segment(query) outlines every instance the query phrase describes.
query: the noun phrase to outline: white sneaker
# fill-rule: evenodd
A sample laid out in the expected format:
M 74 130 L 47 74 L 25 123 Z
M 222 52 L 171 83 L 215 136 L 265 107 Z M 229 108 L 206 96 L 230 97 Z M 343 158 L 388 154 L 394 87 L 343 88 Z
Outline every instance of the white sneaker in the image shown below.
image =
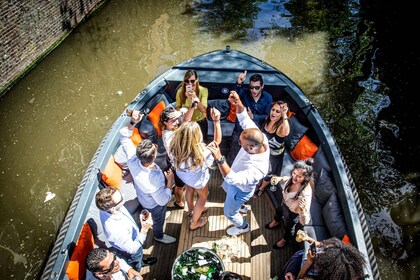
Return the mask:
M 250 209 L 251 208 L 247 205 L 243 204 L 239 210 L 239 212 L 243 214 L 247 214 L 247 213 Z
M 172 237 L 168 235 L 164 234 L 162 238 L 160 239 L 158 239 L 154 237 L 154 241 L 155 240 L 162 243 L 166 244 L 170 244 L 176 242 L 176 238 Z
M 171 211 L 166 211 L 165 215 L 165 219 L 166 219 L 171 215 Z
M 234 226 L 228 229 L 227 230 L 227 234 L 230 235 L 234 236 L 239 235 L 243 233 L 249 232 L 250 231 L 250 227 L 248 223 L 247 226 L 247 227 L 243 229 L 238 228 Z

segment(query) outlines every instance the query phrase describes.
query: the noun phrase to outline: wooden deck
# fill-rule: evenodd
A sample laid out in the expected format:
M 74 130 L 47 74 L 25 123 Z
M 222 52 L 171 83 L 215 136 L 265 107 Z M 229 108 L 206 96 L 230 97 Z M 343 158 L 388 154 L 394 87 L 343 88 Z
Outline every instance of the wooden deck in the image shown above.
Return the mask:
M 174 261 L 179 254 L 192 247 L 210 247 L 215 240 L 218 245 L 225 243 L 230 244 L 230 249 L 221 252 L 225 252 L 223 260 L 226 270 L 236 272 L 246 279 L 268 280 L 275 275 L 279 275 L 284 265 L 292 254 L 292 250 L 289 246 L 281 250 L 273 250 L 272 245 L 282 237 L 282 230 L 268 230 L 264 228 L 265 224 L 270 222 L 273 217 L 274 210 L 270 199 L 266 191 L 260 198 L 252 199 L 247 203 L 251 206 L 251 211 L 244 215 L 251 226 L 251 231 L 236 238 L 227 235 L 226 230 L 231 224 L 223 214 L 223 208 L 225 197 L 225 192 L 220 186 L 223 181 L 219 171 L 214 169 L 209 184 L 209 194 L 206 206 L 209 210 L 206 215 L 210 221 L 203 228 L 193 231 L 189 231 L 189 221 L 187 217 L 187 209 L 181 210 L 168 207 L 172 214 L 166 221 L 165 229 L 166 233 L 177 238 L 178 242 L 171 244 L 163 244 L 153 240 L 153 235 L 149 233 L 144 249 L 145 257 L 152 256 L 158 258 L 158 263 L 152 266 L 141 268 L 145 280 L 155 279 L 160 280 L 171 279 L 171 272 Z

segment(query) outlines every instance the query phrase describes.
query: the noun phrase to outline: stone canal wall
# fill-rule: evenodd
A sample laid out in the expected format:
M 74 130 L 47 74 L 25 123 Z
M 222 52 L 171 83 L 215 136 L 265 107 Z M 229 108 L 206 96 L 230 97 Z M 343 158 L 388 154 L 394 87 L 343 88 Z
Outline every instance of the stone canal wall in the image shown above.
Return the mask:
M 0 97 L 39 61 L 47 55 L 52 50 L 91 12 L 102 3 L 106 2 L 106 0 L 0 0 Z

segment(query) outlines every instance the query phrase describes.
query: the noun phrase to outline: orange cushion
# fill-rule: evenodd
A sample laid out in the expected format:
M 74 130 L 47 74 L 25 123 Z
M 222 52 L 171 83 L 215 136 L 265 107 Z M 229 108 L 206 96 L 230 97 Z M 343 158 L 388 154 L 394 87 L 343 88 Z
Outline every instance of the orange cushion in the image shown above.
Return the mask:
M 89 225 L 86 221 L 82 229 L 71 257 L 66 272 L 67 275 L 70 280 L 75 280 L 84 279 L 85 273 L 86 272 L 85 261 L 87 255 L 94 247 L 94 240 L 92 232 Z
M 138 146 L 138 145 L 142 140 L 142 138 L 137 127 L 136 126 L 133 130 L 132 136 L 130 138 L 136 147 Z
M 305 134 L 298 143 L 297 143 L 292 151 L 290 151 L 291 156 L 296 160 L 304 160 L 308 158 L 313 157 L 316 152 L 319 148 L 311 141 L 309 137 Z
M 229 115 L 228 113 L 227 120 L 231 122 L 235 122 L 236 120 L 237 115 L 236 114 L 236 105 L 231 103 L 230 106 Z
M 348 235 L 344 235 L 343 240 L 342 238 L 343 243 L 348 244 L 346 245 L 351 245 L 350 239 L 349 239 Z
M 158 134 L 158 137 L 161 137 L 162 133 L 158 125 L 160 119 L 160 115 L 162 111 L 166 108 L 165 102 L 162 100 L 148 113 L 148 117 L 149 119 L 152 123 L 156 130 Z
M 122 171 L 120 167 L 117 163 L 115 163 L 113 155 L 111 155 L 103 171 L 102 172 L 102 180 L 109 186 L 114 187 L 119 189 L 120 188 L 120 184 L 122 180 Z

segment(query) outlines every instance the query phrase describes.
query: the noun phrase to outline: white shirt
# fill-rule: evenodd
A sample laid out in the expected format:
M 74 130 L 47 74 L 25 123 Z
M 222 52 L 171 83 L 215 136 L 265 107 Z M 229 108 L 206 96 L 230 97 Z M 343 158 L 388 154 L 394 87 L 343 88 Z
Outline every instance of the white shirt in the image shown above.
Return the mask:
M 256 154 L 250 154 L 241 147 L 231 166 L 231 171 L 225 176 L 223 185 L 228 184 L 238 187 L 241 191 L 246 192 L 254 191 L 256 184 L 268 173 L 269 167 L 269 163 L 270 151 L 267 137 L 263 134 L 264 139 L 263 144 L 266 149 L 264 153 Z M 239 122 L 239 123 L 243 129 L 258 128 L 249 116 L 246 110 L 236 116 Z
M 165 181 L 165 177 L 162 171 L 156 163 L 153 163 L 152 168 L 144 167 L 136 155 L 136 148 L 131 139 L 129 138 L 133 131 L 128 129 L 126 126 L 120 130 L 120 141 L 124 151 L 128 158 L 127 165 L 133 178 L 133 183 L 136 190 L 138 200 L 145 209 L 152 209 L 159 205 L 162 206 L 166 205 L 171 198 L 172 194 L 170 189 L 166 188 Z
M 197 166 L 194 170 L 191 166 L 192 164 L 191 160 L 181 163 L 179 170 L 177 167 L 176 172 L 177 176 L 186 184 L 196 189 L 202 189 L 206 185 L 210 178 L 210 173 L 209 168 L 213 163 L 214 159 L 211 153 L 208 149 L 205 149 L 204 156 L 205 154 L 205 161 L 203 162 L 203 166 Z
M 146 238 L 146 235 L 141 233 L 138 226 L 131 215 L 126 208 L 122 206 L 119 211 L 113 214 L 100 210 L 100 219 L 104 230 L 104 234 L 111 245 L 116 248 L 127 253 L 132 254 L 136 253 L 142 246 Z

